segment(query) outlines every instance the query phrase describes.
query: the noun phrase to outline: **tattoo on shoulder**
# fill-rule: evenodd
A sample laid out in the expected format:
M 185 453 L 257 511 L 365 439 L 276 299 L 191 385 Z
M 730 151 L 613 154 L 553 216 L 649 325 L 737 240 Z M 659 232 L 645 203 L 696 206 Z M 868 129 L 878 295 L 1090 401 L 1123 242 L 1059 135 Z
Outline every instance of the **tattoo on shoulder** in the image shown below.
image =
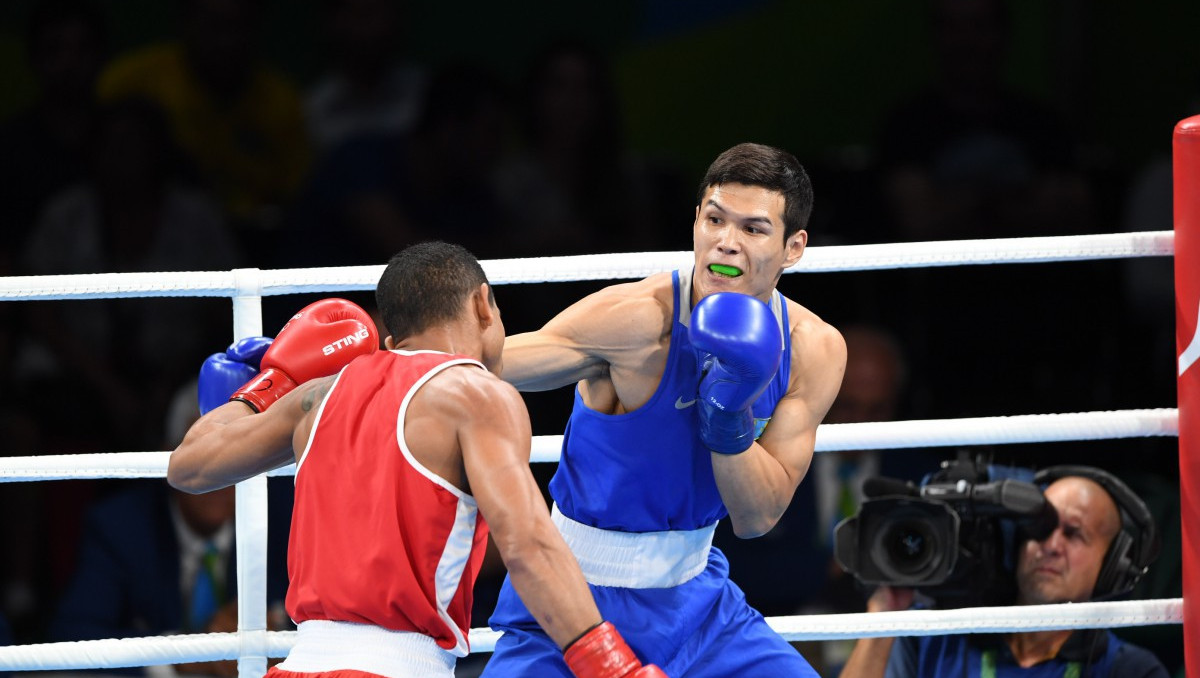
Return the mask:
M 301 402 L 301 409 L 306 412 L 310 411 L 321 402 L 330 389 L 331 385 L 330 380 L 324 380 L 315 384 L 304 393 Z

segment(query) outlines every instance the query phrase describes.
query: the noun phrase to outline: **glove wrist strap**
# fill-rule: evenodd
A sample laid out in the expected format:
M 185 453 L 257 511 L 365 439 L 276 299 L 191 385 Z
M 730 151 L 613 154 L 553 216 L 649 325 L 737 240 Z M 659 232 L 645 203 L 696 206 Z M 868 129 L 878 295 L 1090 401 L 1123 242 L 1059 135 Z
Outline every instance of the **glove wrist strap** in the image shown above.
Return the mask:
M 749 450 L 755 439 L 755 421 L 750 408 L 734 411 L 722 410 L 701 400 L 700 404 L 700 437 L 711 451 L 726 455 L 735 455 Z
M 285 373 L 275 368 L 268 368 L 246 383 L 231 396 L 230 400 L 237 400 L 246 403 L 257 413 L 263 412 L 286 394 L 296 388 L 298 384 Z
M 636 656 L 613 625 L 608 622 L 602 622 L 589 630 L 570 644 L 564 652 L 564 660 L 577 678 L 617 678 L 626 676 L 642 666 Z

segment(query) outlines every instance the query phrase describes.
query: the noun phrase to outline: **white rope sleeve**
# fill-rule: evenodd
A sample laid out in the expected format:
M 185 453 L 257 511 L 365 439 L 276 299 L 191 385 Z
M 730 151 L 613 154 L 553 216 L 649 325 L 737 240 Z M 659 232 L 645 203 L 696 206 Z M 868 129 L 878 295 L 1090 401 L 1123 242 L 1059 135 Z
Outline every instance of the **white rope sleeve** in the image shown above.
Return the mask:
M 13 671 L 132 667 L 191 662 L 236 659 L 239 643 L 236 633 L 199 634 L 49 643 L 0 647 L 0 669 Z
M 1152 256 L 1171 256 L 1174 252 L 1174 231 L 1153 232 L 968 240 L 815 247 L 806 250 L 804 256 L 793 270 L 800 272 L 823 272 L 1006 263 L 1038 263 Z
M 1178 410 L 1158 409 L 955 419 L 822 425 L 817 432 L 816 448 L 817 452 L 966 445 L 1178 436 Z M 95 478 L 148 478 L 165 477 L 170 452 L 113 452 L 86 454 L 0 457 L 0 483 L 7 482 Z M 563 435 L 534 436 L 531 452 L 532 462 L 555 462 L 559 461 Z M 268 476 L 294 475 L 294 464 L 269 472 Z
M 41 481 L 92 478 L 161 478 L 166 476 L 170 452 L 109 452 L 66 455 L 17 456 L 0 458 L 0 482 Z
M 982 607 L 945 610 L 920 610 L 893 612 L 814 615 L 768 618 L 769 625 L 787 640 L 822 640 L 909 635 L 918 636 L 971 633 L 1020 632 L 1064 629 L 1107 628 L 1183 623 L 1183 599 L 1170 599 L 1077 603 L 1030 606 Z
M 1109 628 L 1183 623 L 1183 599 L 1152 600 L 892 612 L 793 616 L 767 618 L 768 624 L 787 641 L 847 639 L 887 636 L 1028 631 L 1085 628 Z M 0 647 L 0 670 L 16 671 L 130 667 L 202 661 L 237 659 L 239 648 L 239 633 L 189 635 L 84 641 Z M 265 648 L 267 657 L 284 658 L 296 640 L 296 632 L 266 632 Z M 492 652 L 501 633 L 485 627 L 470 630 L 471 653 Z
M 807 248 L 801 262 L 784 272 L 822 272 L 1008 263 L 1034 263 L 1139 257 L 1170 256 L 1174 253 L 1174 231 L 1128 233 L 814 247 Z M 233 297 L 243 293 L 246 271 L 119 273 L 0 277 L 0 299 L 25 300 L 74 298 L 79 299 L 177 296 L 197 297 L 214 296 Z M 629 279 L 689 266 L 693 260 L 692 252 L 645 252 L 533 258 L 484 260 L 481 264 L 493 284 Z M 383 270 L 383 265 L 265 270 L 255 274 L 263 296 L 309 293 L 373 290 Z
M 850 450 L 888 449 L 966 445 L 981 445 L 1116 439 L 1135 437 L 1178 437 L 1178 409 L 1153 409 L 932 420 L 916 420 L 851 424 L 827 424 L 817 427 L 816 451 L 827 452 Z

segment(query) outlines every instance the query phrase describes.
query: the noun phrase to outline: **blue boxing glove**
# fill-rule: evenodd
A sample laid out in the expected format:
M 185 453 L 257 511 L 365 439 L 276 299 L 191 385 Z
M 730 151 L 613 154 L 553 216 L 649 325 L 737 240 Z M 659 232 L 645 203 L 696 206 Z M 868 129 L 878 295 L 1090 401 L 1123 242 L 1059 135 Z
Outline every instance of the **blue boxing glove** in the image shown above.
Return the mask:
M 241 339 L 233 343 L 225 352 L 212 354 L 205 361 L 200 370 L 198 381 L 198 398 L 200 411 L 202 415 L 229 401 L 232 394 L 258 374 L 260 360 L 273 341 L 270 337 L 254 336 Z
M 699 353 L 703 365 L 697 404 L 700 421 L 700 436 L 710 450 L 724 454 L 738 454 L 750 448 L 755 438 L 755 423 L 751 406 L 774 376 L 781 362 L 783 343 L 779 325 L 769 307 L 758 299 L 741 293 L 722 292 L 709 295 L 696 304 L 691 315 L 688 338 Z

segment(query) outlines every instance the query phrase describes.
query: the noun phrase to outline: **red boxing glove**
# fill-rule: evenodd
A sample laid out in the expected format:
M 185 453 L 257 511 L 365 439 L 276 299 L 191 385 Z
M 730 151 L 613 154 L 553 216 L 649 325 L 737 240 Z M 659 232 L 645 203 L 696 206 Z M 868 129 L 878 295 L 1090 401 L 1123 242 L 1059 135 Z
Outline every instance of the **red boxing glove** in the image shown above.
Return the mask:
M 374 352 L 379 346 L 377 331 L 370 315 L 355 303 L 339 298 L 329 298 L 312 303 L 293 316 L 280 331 L 261 359 L 259 374 L 233 393 L 230 399 L 244 402 L 257 412 L 263 412 L 284 395 L 308 380 L 334 374 L 356 357 Z
M 634 653 L 614 626 L 608 622 L 602 622 L 571 643 L 564 652 L 564 658 L 568 666 L 576 678 L 667 678 L 666 674 L 658 667 L 654 665 L 643 666 Z

